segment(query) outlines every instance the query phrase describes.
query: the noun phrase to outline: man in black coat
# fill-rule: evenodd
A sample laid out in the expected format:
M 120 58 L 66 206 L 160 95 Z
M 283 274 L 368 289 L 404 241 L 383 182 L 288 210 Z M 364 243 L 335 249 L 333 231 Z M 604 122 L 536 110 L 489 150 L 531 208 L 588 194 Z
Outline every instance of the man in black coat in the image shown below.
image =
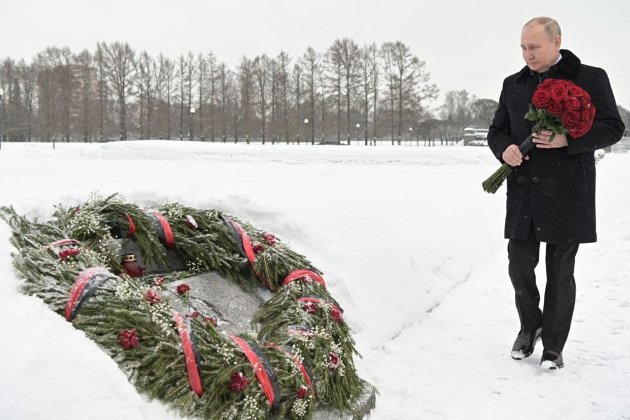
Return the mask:
M 595 166 L 594 151 L 614 144 L 623 136 L 624 128 L 607 75 L 602 69 L 585 65 L 570 51 L 561 49 L 561 34 L 559 24 L 551 18 L 539 17 L 526 22 L 521 34 L 521 48 L 526 67 L 504 80 L 498 107 L 489 130 L 488 143 L 496 158 L 514 168 L 513 173 L 508 177 L 505 236 L 508 241 L 509 273 L 515 292 L 515 299 L 521 326 L 512 350 L 512 358 L 519 360 L 531 355 L 538 337 L 542 337 L 544 348 L 541 363 L 542 369 L 555 369 L 563 367 L 562 352 L 569 332 L 575 301 L 574 265 L 579 243 L 596 242 L 595 191 Z M 532 96 L 538 85 L 548 78 L 569 80 L 588 92 L 596 109 L 595 120 L 591 130 L 575 140 L 568 135 L 556 135 L 550 142 L 551 132 L 544 129 L 533 137 L 535 148 L 526 156 L 522 156 L 518 146 L 530 133 L 534 124 L 524 118 L 529 108 Z M 544 312 L 539 309 L 540 297 L 534 272 L 539 258 L 540 242 L 546 242 L 546 282 Z

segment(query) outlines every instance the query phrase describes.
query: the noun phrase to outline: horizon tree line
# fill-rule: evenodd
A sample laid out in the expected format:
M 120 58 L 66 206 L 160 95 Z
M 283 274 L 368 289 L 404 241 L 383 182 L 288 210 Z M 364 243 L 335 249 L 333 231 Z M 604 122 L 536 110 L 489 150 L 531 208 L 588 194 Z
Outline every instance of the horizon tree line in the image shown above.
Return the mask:
M 212 52 L 195 54 L 188 52 L 173 60 L 160 53 L 156 58 L 145 51 L 138 53 L 124 42 L 98 43 L 93 51 L 83 50 L 75 54 L 67 47 L 49 47 L 35 55 L 31 63 L 6 57 L 0 61 L 0 88 L 4 93 L 1 101 L 4 141 L 93 141 L 143 139 L 198 139 L 202 141 L 256 141 L 276 143 L 326 142 L 339 143 L 360 139 L 367 144 L 378 139 L 400 144 L 402 140 L 448 138 L 459 135 L 465 124 L 489 124 L 497 102 L 490 99 L 477 99 L 464 90 L 447 92 L 437 120 L 427 106 L 438 97 L 438 88 L 432 81 L 426 65 L 405 43 L 398 41 L 360 46 L 350 38 L 336 39 L 325 52 L 318 52 L 309 46 L 300 57 L 291 58 L 284 50 L 274 57 L 262 54 L 250 59 L 245 55 L 234 68 L 219 60 Z

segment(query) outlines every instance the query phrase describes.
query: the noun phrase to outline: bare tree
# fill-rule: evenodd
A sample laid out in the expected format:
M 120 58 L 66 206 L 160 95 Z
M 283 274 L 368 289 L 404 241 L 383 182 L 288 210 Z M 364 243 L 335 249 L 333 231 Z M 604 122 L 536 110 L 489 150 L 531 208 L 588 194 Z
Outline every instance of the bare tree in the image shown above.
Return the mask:
M 171 108 L 174 80 L 175 66 L 173 61 L 160 54 L 157 61 L 156 96 L 158 103 L 158 125 L 160 132 L 160 138 L 164 138 L 164 132 L 166 132 L 165 138 L 169 140 L 172 139 Z M 164 130 L 164 125 L 167 128 Z
M 289 134 L 289 71 L 290 59 L 287 53 L 281 51 L 277 58 L 278 71 L 279 97 L 279 101 L 281 106 L 285 141 L 289 144 L 290 135 Z
M 103 141 L 105 136 L 105 123 L 106 105 L 108 98 L 108 93 L 107 74 L 105 60 L 104 44 L 98 42 L 94 56 L 94 63 L 96 67 L 97 86 L 99 107 L 98 109 L 99 137 L 100 141 Z
M 498 107 L 498 102 L 492 99 L 478 99 L 473 101 L 470 106 L 472 123 L 478 127 L 489 127 L 492 121 L 495 112 Z
M 198 104 L 196 113 L 199 123 L 199 136 L 201 141 L 204 141 L 205 136 L 204 132 L 203 117 L 203 113 L 206 91 L 207 91 L 208 77 L 208 71 L 209 71 L 207 58 L 200 53 L 197 58 L 197 67 L 196 72 L 197 76 L 198 98 Z
M 261 122 L 261 126 L 262 144 L 265 144 L 266 138 L 266 132 L 267 112 L 269 97 L 269 83 L 271 66 L 269 57 L 263 54 L 262 56 L 258 56 L 254 59 L 253 66 L 253 70 L 256 81 L 257 91 L 257 106 L 259 115 Z
M 27 65 L 24 60 L 20 60 L 17 66 L 17 72 L 23 99 L 22 103 L 23 115 L 23 121 L 22 123 L 26 131 L 25 140 L 30 142 L 32 139 L 34 127 L 34 120 L 33 116 L 34 112 L 34 99 L 36 88 L 36 71 L 34 65 Z
M 308 115 L 309 119 L 311 143 L 314 144 L 316 123 L 315 114 L 316 105 L 315 104 L 315 99 L 317 88 L 316 83 L 318 79 L 317 77 L 320 65 L 320 58 L 318 53 L 312 48 L 308 46 L 307 50 L 301 60 L 303 64 L 306 90 L 305 94 L 309 96 L 309 102 L 308 109 L 304 111 L 304 115 Z M 308 140 L 305 134 L 305 141 L 309 141 Z
M 225 63 L 221 62 L 218 67 L 218 71 L 217 75 L 220 89 L 221 115 L 222 143 L 227 141 L 228 108 L 229 94 L 229 83 L 228 79 L 230 76 L 230 72 Z
M 240 103 L 240 108 L 243 120 L 243 128 L 248 144 L 251 136 L 251 128 L 253 121 L 254 88 L 253 62 L 244 55 L 241 60 L 238 70 L 238 79 Z
M 134 82 L 136 77 L 135 54 L 128 43 L 115 42 L 110 44 L 103 44 L 104 60 L 109 80 L 115 93 L 118 107 L 119 116 L 120 140 L 127 140 L 127 111 L 129 98 L 133 93 Z
M 375 44 L 363 46 L 359 51 L 358 66 L 358 84 L 361 95 L 359 102 L 361 106 L 361 117 L 363 125 L 364 141 L 365 145 L 368 145 L 369 127 L 371 125 L 374 131 L 376 107 L 370 120 L 370 111 L 377 99 L 378 93 L 378 72 L 377 49 Z
M 210 111 L 210 138 L 213 143 L 215 139 L 215 118 L 216 96 L 216 77 L 217 69 L 216 58 L 213 53 L 209 53 L 207 57 L 208 69 L 208 77 L 210 89 L 209 107 Z
M 95 72 L 92 54 L 86 48 L 80 53 L 74 59 L 78 67 L 78 73 L 80 85 L 81 99 L 79 110 L 79 114 L 81 122 L 81 128 L 83 141 L 87 141 L 91 140 L 93 132 L 93 113 L 92 109 L 93 105 L 93 93 L 95 89 L 94 83 L 95 79 Z
M 154 58 L 149 55 L 146 51 L 143 51 L 138 61 L 139 81 L 139 85 L 144 97 L 146 105 L 146 137 L 150 139 L 151 137 L 151 130 L 153 118 L 153 114 L 155 110 L 156 84 L 158 76 L 157 64 Z M 141 128 L 141 136 L 144 137 L 144 133 Z M 142 120 L 140 126 L 144 126 Z M 141 109 L 143 108 L 141 100 Z M 141 113 L 141 120 L 142 118 L 142 111 Z
M 187 56 L 186 65 L 186 70 L 185 74 L 186 82 L 185 81 L 188 106 L 187 105 L 188 126 L 189 140 L 193 141 L 192 110 L 192 103 L 194 86 L 195 74 L 194 56 L 190 51 Z
M 186 88 L 186 57 L 182 54 L 179 58 L 178 65 L 177 78 L 179 94 L 179 102 L 180 106 L 179 121 L 180 141 L 183 140 L 184 134 L 184 107 Z
M 337 143 L 340 143 L 341 139 L 342 119 L 342 106 L 343 92 L 342 88 L 343 72 L 343 46 L 341 40 L 336 40 L 328 50 L 326 58 L 329 76 L 328 77 L 328 84 L 331 94 L 335 100 L 336 117 L 335 124 L 337 136 Z
M 425 69 L 425 63 L 416 56 L 412 54 L 410 48 L 404 43 L 398 41 L 393 43 L 385 43 L 382 48 L 385 52 L 386 72 L 388 74 L 389 92 L 396 96 L 389 101 L 395 102 L 397 120 L 396 123 L 398 144 L 401 143 L 404 122 L 412 123 L 416 121 L 417 115 L 422 109 L 422 101 L 437 97 L 438 90 L 435 85 L 429 83 L 430 75 Z
M 300 143 L 300 128 L 302 117 L 301 118 L 302 109 L 301 105 L 302 99 L 301 100 L 302 86 L 303 81 L 302 79 L 303 71 L 302 67 L 299 63 L 295 63 L 293 69 L 292 79 L 293 85 L 293 96 L 295 100 L 295 128 L 296 140 L 299 145 Z

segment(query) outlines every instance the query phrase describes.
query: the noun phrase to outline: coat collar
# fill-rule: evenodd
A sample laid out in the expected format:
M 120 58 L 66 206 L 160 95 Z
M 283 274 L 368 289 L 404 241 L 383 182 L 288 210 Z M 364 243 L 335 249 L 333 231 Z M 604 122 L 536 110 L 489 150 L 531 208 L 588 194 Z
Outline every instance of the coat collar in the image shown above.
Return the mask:
M 558 63 L 554 65 L 546 72 L 542 73 L 543 77 L 560 78 L 571 78 L 578 74 L 581 63 L 580 59 L 569 50 L 561 49 L 560 52 L 562 58 Z M 536 73 L 531 71 L 526 65 L 517 75 L 517 80 L 523 80 L 530 76 L 534 76 Z

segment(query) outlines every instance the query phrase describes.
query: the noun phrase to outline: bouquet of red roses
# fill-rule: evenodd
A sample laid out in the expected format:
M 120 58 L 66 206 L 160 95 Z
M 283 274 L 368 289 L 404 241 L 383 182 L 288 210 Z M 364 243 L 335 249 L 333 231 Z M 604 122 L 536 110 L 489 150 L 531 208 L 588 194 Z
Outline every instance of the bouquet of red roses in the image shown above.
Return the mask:
M 544 129 L 552 131 L 550 141 L 558 134 L 568 134 L 572 139 L 576 139 L 587 133 L 592 127 L 596 111 L 589 94 L 582 88 L 569 81 L 557 79 L 547 79 L 538 86 L 533 95 L 529 111 L 525 114 L 525 118 L 535 123 L 532 129 L 532 133 L 537 133 Z M 505 163 L 491 176 L 481 184 L 486 192 L 495 193 L 512 171 L 512 167 Z M 532 139 L 534 135 L 530 135 L 518 146 L 523 157 L 532 150 L 534 146 Z

